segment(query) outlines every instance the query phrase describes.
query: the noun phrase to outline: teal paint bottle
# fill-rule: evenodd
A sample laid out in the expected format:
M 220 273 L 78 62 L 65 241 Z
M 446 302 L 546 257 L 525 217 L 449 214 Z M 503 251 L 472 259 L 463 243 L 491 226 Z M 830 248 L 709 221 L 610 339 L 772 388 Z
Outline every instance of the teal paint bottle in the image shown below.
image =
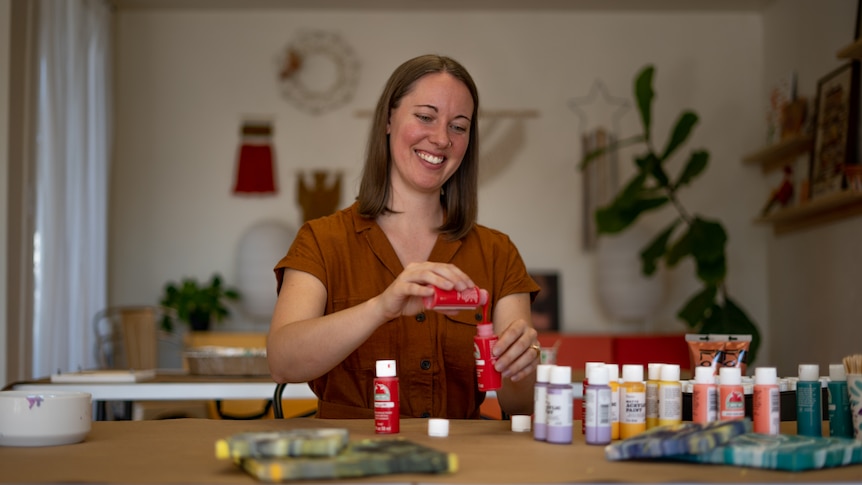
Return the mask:
M 797 434 L 803 436 L 822 437 L 822 387 L 819 377 L 819 364 L 800 364 L 798 368 L 798 375 L 799 379 L 797 383 L 796 396 L 797 422 Z
M 843 364 L 831 364 L 829 367 L 829 373 L 830 381 L 827 385 L 828 395 L 828 407 L 830 436 L 837 437 L 853 438 L 854 434 L 853 430 L 849 399 L 849 394 L 845 369 Z

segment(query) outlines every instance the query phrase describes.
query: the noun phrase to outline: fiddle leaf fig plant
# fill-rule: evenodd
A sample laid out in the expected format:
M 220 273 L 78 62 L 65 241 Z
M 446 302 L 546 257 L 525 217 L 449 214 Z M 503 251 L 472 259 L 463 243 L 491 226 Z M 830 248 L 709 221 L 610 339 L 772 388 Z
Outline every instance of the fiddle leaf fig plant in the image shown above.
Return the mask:
M 761 338 L 757 327 L 737 302 L 731 297 L 726 284 L 727 264 L 725 249 L 728 238 L 723 225 L 717 220 L 687 211 L 678 198 L 678 191 L 692 184 L 707 168 L 710 153 L 704 150 L 692 150 L 681 172 L 674 177 L 666 171 L 666 164 L 689 138 L 699 119 L 694 111 L 685 111 L 680 114 L 666 143 L 661 148 L 653 141 L 652 124 L 652 108 L 655 95 L 653 88 L 654 66 L 648 64 L 636 77 L 634 89 L 643 132 L 587 154 L 581 162 L 581 170 L 604 153 L 632 145 L 643 144 L 644 151 L 634 157 L 635 173 L 609 205 L 597 209 L 595 216 L 599 235 L 620 233 L 633 224 L 642 214 L 670 206 L 678 214 L 640 253 L 643 274 L 649 276 L 654 274 L 662 262 L 671 268 L 690 256 L 696 268 L 696 275 L 702 286 L 676 314 L 693 332 L 719 334 L 747 334 L 752 336 L 747 363 L 753 364 Z

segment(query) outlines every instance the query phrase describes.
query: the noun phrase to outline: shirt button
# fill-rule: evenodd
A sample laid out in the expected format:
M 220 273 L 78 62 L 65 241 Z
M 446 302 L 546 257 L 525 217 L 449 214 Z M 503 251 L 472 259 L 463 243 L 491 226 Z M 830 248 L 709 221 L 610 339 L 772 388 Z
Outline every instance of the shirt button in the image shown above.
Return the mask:
M 421 322 L 420 323 L 425 321 L 425 314 L 423 313 L 418 313 L 415 318 L 417 322 Z
M 426 412 L 424 412 L 423 414 L 422 412 L 421 418 L 428 418 L 430 417 L 430 413 Z
M 420 365 L 423 370 L 429 370 L 431 367 L 431 361 L 426 359 L 421 361 Z
M 481 313 L 476 313 L 474 316 L 476 321 L 482 322 L 483 316 Z

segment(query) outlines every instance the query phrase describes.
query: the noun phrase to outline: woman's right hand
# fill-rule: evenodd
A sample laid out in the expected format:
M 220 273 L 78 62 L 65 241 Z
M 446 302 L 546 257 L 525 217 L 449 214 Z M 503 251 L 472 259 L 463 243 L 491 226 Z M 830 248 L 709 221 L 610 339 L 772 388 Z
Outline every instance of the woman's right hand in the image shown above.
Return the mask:
M 433 286 L 446 290 L 462 291 L 476 286 L 473 282 L 462 270 L 452 264 L 431 262 L 409 263 L 395 280 L 385 291 L 376 297 L 386 321 L 402 316 L 410 316 L 418 314 L 424 310 L 423 298 L 434 294 Z

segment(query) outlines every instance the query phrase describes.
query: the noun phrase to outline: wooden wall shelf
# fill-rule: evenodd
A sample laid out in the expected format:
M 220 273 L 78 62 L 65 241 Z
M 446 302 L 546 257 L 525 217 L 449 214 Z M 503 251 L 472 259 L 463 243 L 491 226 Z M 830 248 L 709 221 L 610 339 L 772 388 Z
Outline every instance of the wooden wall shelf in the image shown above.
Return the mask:
M 755 164 L 760 165 L 763 173 L 782 167 L 786 164 L 792 162 L 794 158 L 811 150 L 813 146 L 813 136 L 809 135 L 799 135 L 782 140 L 772 145 L 763 148 L 744 157 L 743 162 L 749 164 Z
M 814 226 L 855 216 L 862 215 L 862 192 L 843 191 L 820 197 L 793 207 L 782 209 L 755 220 L 756 223 L 773 224 L 774 234 L 782 234 L 800 230 Z
M 855 42 L 849 45 L 844 47 L 837 52 L 837 57 L 843 59 L 862 59 L 862 37 Z

